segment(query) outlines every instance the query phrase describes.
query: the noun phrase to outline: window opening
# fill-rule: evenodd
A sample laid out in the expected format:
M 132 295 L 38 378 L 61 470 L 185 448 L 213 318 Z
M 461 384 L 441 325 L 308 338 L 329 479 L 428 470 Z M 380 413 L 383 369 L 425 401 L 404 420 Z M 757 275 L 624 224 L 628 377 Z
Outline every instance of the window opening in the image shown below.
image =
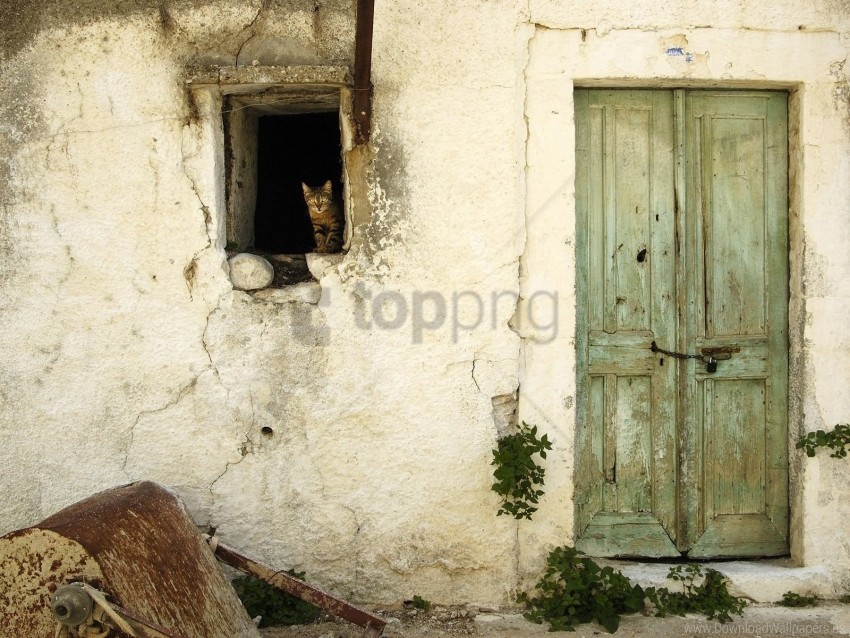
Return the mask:
M 313 229 L 304 199 L 301 182 L 318 187 L 330 179 L 335 198 L 340 199 L 341 187 L 341 148 L 337 112 L 287 115 L 265 116 L 259 118 L 258 134 L 257 195 L 254 219 L 254 247 L 261 251 L 277 254 L 301 254 L 315 250 Z
M 232 95 L 225 101 L 223 114 L 225 141 L 226 203 L 227 210 L 226 229 L 228 255 L 244 252 L 260 254 L 271 262 L 275 270 L 273 288 L 312 279 L 304 255 L 316 249 L 312 223 L 305 202 L 302 182 L 314 188 L 331 181 L 336 206 L 348 217 L 343 195 L 343 160 L 338 90 L 316 90 Z

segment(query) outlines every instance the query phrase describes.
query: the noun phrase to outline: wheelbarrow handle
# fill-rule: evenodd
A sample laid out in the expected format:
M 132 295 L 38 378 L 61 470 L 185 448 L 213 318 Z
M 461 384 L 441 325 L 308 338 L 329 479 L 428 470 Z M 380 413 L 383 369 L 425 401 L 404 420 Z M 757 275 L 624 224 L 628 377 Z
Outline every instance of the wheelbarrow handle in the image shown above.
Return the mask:
M 219 542 L 217 538 L 213 537 L 207 539 L 215 555 L 220 561 L 245 573 L 254 576 L 283 591 L 315 605 L 333 615 L 365 628 L 375 636 L 380 636 L 387 622 L 379 617 L 348 603 L 285 572 L 275 570 L 268 566 L 247 556 L 242 553 Z

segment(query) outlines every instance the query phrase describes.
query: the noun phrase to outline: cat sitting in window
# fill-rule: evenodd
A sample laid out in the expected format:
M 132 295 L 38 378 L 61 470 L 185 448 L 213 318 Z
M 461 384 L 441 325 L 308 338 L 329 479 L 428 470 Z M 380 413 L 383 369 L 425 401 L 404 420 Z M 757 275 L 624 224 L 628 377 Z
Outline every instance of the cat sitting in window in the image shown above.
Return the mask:
M 332 253 L 339 252 L 342 247 L 343 241 L 344 217 L 338 205 L 333 201 L 332 192 L 332 184 L 329 179 L 323 186 L 312 188 L 302 182 L 304 196 L 313 226 L 316 244 L 315 253 Z

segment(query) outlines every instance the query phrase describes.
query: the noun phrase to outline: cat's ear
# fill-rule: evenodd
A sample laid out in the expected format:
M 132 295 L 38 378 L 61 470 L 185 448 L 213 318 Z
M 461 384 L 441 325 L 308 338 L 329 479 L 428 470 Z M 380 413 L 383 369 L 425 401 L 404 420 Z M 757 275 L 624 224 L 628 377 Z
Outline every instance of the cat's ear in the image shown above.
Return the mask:
M 332 184 L 330 180 L 326 181 L 322 188 L 323 192 L 329 194 L 333 193 L 332 192 Z
M 303 182 L 302 183 L 302 188 L 305 195 L 309 195 L 312 189 Z

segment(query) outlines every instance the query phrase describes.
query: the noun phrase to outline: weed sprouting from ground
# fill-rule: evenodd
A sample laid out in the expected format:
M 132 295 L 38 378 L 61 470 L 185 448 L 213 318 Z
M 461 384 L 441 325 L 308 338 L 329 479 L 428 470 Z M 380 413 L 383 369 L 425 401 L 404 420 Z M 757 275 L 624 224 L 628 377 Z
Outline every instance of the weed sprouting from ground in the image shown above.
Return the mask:
M 632 583 L 620 572 L 608 566 L 602 567 L 573 548 L 562 547 L 552 550 L 547 559 L 547 568 L 532 594 L 522 593 L 518 600 L 527 606 L 526 618 L 536 623 L 549 622 L 551 631 L 571 631 L 579 624 L 596 621 L 611 633 L 617 631 L 622 615 L 643 611 L 650 606 L 657 617 L 698 613 L 722 623 L 730 621 L 732 614 L 740 615 L 747 602 L 730 594 L 724 576 L 715 570 L 694 564 L 673 566 L 667 577 L 681 584 L 681 591 L 671 591 L 665 587 L 644 589 Z
M 787 607 L 813 607 L 818 605 L 820 600 L 815 596 L 806 596 L 798 594 L 794 592 L 789 591 L 784 593 L 782 598 L 778 603 L 779 605 Z
M 322 611 L 312 604 L 286 593 L 271 585 L 259 579 L 249 576 L 242 576 L 233 581 L 234 588 L 249 615 L 253 618 L 259 616 L 261 617 L 259 628 L 276 626 L 308 624 L 318 619 Z M 290 575 L 303 580 L 304 574 L 288 571 Z

